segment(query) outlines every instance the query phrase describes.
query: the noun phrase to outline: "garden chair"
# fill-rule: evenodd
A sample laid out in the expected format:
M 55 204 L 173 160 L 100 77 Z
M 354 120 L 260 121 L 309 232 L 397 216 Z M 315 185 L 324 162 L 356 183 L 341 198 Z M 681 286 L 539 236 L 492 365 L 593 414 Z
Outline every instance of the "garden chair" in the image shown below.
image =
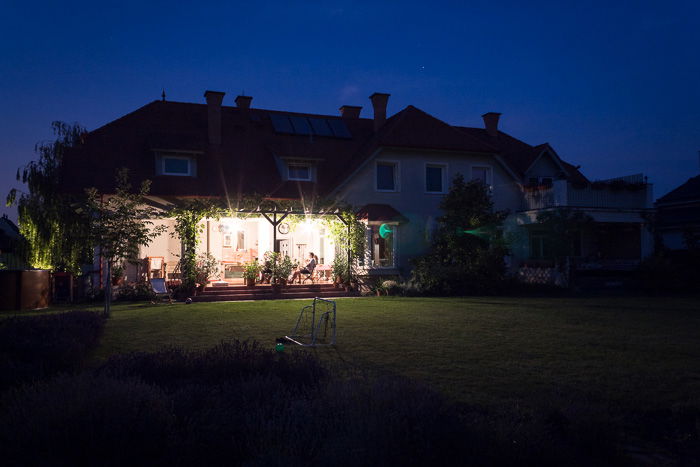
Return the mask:
M 155 299 L 150 302 L 155 305 L 159 299 L 163 300 L 167 297 L 169 303 L 172 304 L 173 302 L 172 295 L 165 282 L 165 278 L 153 278 L 150 282 L 153 291 L 155 295 Z
M 310 269 L 308 273 L 302 272 L 300 276 L 304 276 L 303 280 L 300 281 L 304 284 L 307 280 L 311 280 L 312 285 L 314 282 L 314 271 L 316 266 L 314 264 L 314 267 Z

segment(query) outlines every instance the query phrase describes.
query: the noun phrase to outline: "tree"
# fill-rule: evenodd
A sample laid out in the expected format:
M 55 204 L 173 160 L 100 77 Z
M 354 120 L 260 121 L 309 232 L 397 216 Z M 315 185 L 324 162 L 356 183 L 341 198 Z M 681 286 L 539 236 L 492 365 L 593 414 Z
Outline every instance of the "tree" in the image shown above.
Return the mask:
M 101 256 L 105 259 L 107 267 L 105 294 L 105 314 L 109 315 L 111 298 L 111 268 L 115 262 L 138 257 L 139 247 L 148 245 L 165 230 L 166 226 L 159 226 L 152 228 L 153 223 L 150 219 L 159 218 L 159 214 L 154 208 L 148 207 L 145 203 L 145 197 L 150 189 L 150 181 L 146 180 L 141 183 L 140 189 L 136 192 L 131 192 L 131 186 L 128 180 L 128 171 L 125 167 L 117 171 L 115 195 L 100 195 L 95 188 L 86 189 L 86 208 L 85 212 L 90 228 L 90 237 L 92 245 L 99 247 Z
M 505 274 L 504 256 L 509 252 L 499 228 L 507 215 L 507 211 L 494 211 L 490 193 L 485 185 L 479 181 L 465 182 L 463 176 L 458 174 L 453 181 L 449 191 L 442 201 L 440 207 L 442 214 L 437 220 L 438 224 L 429 253 L 421 257 L 414 259 L 413 280 L 418 287 L 429 293 L 454 294 L 472 292 L 484 292 L 501 282 Z
M 17 204 L 20 232 L 28 243 L 28 262 L 32 267 L 79 273 L 81 264 L 90 262 L 92 257 L 92 249 L 87 241 L 88 227 L 86 220 L 75 208 L 81 197 L 65 194 L 63 189 L 62 164 L 66 152 L 81 145 L 86 130 L 78 124 L 70 125 L 56 120 L 51 124 L 56 139 L 51 142 L 38 143 L 35 147 L 38 159 L 17 170 L 17 180 L 27 185 L 28 192 L 20 193 L 14 188 L 7 195 L 7 206 Z

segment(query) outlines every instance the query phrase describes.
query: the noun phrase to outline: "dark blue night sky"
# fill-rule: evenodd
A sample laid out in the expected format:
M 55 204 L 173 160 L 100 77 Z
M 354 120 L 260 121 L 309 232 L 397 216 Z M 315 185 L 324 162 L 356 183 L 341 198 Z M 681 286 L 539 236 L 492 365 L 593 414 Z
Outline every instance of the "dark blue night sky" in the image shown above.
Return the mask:
M 34 143 L 51 137 L 50 121 L 78 122 L 92 130 L 157 98 L 165 87 L 168 100 L 202 102 L 204 89 L 227 91 L 225 104 L 233 106 L 233 98 L 242 92 L 254 96 L 253 107 L 334 114 L 341 104 L 363 105 L 363 116 L 372 116 L 368 96 L 375 91 L 391 93 L 388 113 L 392 114 L 410 103 L 451 124 L 482 126 L 480 115 L 487 111 L 502 111 L 501 129 L 531 144 L 549 142 L 565 160 L 582 165 L 582 171 L 592 179 L 644 172 L 654 184 L 657 197 L 697 174 L 700 145 L 700 1 L 633 2 L 583 2 L 575 7 L 566 2 L 335 2 L 331 1 L 154 3 L 156 2 L 3 2 L 0 29 L 0 184 L 2 199 L 14 182 L 15 169 L 33 158 Z

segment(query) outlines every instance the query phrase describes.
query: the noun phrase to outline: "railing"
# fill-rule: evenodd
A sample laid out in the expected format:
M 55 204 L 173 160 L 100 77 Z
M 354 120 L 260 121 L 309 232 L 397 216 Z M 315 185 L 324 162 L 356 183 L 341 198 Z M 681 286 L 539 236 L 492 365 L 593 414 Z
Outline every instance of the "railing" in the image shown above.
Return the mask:
M 575 187 L 570 183 L 564 180 L 558 180 L 550 187 L 540 187 L 533 189 L 525 189 L 522 210 L 532 210 L 556 207 L 607 208 L 628 209 L 642 209 L 652 207 L 652 185 L 645 183 L 631 183 L 615 185 L 610 183 L 596 182 L 583 187 Z

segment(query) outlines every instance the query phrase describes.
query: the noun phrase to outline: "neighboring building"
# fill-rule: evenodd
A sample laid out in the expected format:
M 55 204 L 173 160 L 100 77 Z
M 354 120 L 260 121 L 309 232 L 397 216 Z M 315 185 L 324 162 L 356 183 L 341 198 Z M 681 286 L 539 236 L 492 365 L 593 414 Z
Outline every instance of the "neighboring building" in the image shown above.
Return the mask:
M 583 233 L 571 253 L 594 267 L 634 264 L 650 253 L 652 243 L 644 213 L 651 208 L 652 188 L 641 175 L 591 183 L 578 168 L 562 160 L 548 143 L 532 146 L 498 130 L 499 113 L 484 113 L 484 129 L 450 125 L 410 105 L 387 119 L 388 94 L 372 94 L 373 118 L 360 118 L 361 106 L 342 106 L 339 117 L 251 108 L 252 97 L 238 95 L 235 107 L 222 106 L 224 93 L 206 91 L 206 104 L 155 101 L 88 134 L 83 145 L 65 158 L 66 189 L 78 192 L 91 185 L 106 193 L 113 189 L 115 170 L 126 165 L 135 182 L 152 179 L 150 201 L 166 209 L 179 199 L 197 197 L 222 198 L 234 209 L 242 196 L 258 195 L 271 199 L 301 199 L 308 205 L 316 198 L 333 199 L 354 205 L 368 226 L 368 251 L 363 263 L 369 273 L 393 274 L 409 272 L 411 258 L 424 253 L 429 246 L 441 201 L 456 173 L 486 184 L 492 195 L 495 209 L 510 211 L 505 227 L 513 243 L 513 268 L 524 261 L 548 258 L 548 234 L 537 229 L 537 213 L 564 207 L 587 212 L 595 221 L 594 227 Z M 279 225 L 273 237 L 273 228 L 263 216 L 240 219 L 207 220 L 201 249 L 218 257 L 224 267 L 223 279 L 237 277 L 243 264 L 273 249 L 302 260 L 310 251 L 316 252 L 322 264 L 329 264 L 340 246 L 333 244 L 323 226 L 312 218 L 292 232 Z M 180 253 L 180 241 L 165 234 L 141 252 L 143 257 L 153 257 L 156 265 L 170 275 Z M 173 220 L 162 220 L 167 225 L 172 229 Z
M 24 243 L 18 227 L 4 214 L 0 217 L 0 262 L 5 268 L 14 269 L 22 269 L 27 267 L 26 263 L 23 258 L 24 248 Z
M 656 201 L 656 229 L 663 246 L 671 250 L 685 250 L 691 247 L 700 248 L 700 174 L 690 179 Z

